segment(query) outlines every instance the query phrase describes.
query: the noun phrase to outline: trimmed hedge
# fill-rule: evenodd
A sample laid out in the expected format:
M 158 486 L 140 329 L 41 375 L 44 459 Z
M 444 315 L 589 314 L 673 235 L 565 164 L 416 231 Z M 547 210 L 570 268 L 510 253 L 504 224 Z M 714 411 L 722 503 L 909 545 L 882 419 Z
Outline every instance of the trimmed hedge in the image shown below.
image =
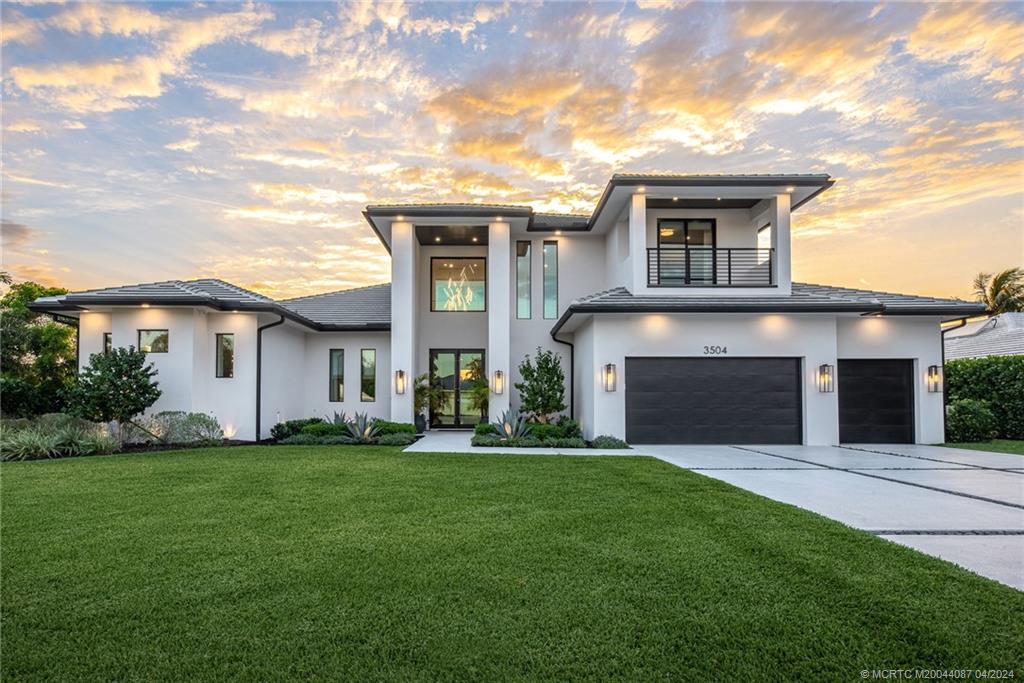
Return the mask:
M 1011 356 L 991 356 L 984 358 L 949 360 L 945 366 L 945 377 L 947 400 L 951 408 L 954 402 L 966 399 L 985 401 L 995 418 L 996 437 L 1007 439 L 1024 439 L 1024 355 Z
M 375 420 L 374 423 L 378 430 L 378 435 L 382 436 L 398 434 L 408 434 L 415 435 L 417 430 L 414 423 L 402 423 L 383 420 Z
M 290 420 L 276 424 L 271 430 L 271 435 L 273 439 L 280 441 L 299 434 L 303 428 L 311 424 L 324 422 L 322 418 L 314 417 L 315 418 L 298 419 Z
M 630 448 L 626 442 L 616 437 L 607 435 L 599 435 L 594 438 L 591 445 L 595 448 L 606 449 L 626 449 Z
M 559 421 L 551 423 L 530 423 L 530 435 L 541 440 L 550 439 L 567 439 L 582 438 L 582 433 L 578 421 L 563 417 Z
M 996 419 L 987 402 L 974 399 L 962 399 L 952 402 L 946 411 L 946 437 L 949 442 L 979 442 L 991 440 L 996 433 Z
M 347 424 L 341 424 L 322 422 L 322 421 L 307 425 L 301 429 L 301 434 L 318 437 L 337 436 L 351 436 Z
M 416 438 L 414 433 L 400 432 L 385 434 L 377 438 L 377 444 L 383 446 L 407 446 L 415 442 Z
M 474 436 L 498 436 L 495 428 L 490 422 L 480 422 L 475 425 L 474 430 Z

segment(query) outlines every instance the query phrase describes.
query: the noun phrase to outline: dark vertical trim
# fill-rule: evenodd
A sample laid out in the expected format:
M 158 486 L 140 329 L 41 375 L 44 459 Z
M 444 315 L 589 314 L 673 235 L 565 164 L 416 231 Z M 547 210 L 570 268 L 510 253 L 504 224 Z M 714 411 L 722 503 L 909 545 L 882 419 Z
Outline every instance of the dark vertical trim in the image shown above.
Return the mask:
M 575 396 L 574 385 L 574 377 L 575 373 L 574 368 L 574 343 L 558 339 L 553 333 L 551 336 L 555 342 L 568 346 L 570 350 L 570 369 L 569 380 L 570 412 L 569 417 L 575 420 L 574 394 Z
M 255 440 L 258 443 L 261 439 L 261 405 L 262 359 L 262 335 L 265 330 L 281 325 L 285 322 L 285 318 L 282 314 L 277 321 L 257 328 L 256 351 L 256 406 L 255 427 L 256 425 Z

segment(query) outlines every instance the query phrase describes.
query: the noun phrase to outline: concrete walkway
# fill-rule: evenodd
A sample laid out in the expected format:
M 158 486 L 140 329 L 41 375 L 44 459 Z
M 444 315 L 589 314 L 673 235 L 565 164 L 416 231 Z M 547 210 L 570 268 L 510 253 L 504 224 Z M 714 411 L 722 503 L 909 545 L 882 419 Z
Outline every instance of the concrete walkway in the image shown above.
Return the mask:
M 922 445 L 881 446 L 872 444 L 837 447 L 781 446 L 646 446 L 636 448 L 664 461 L 721 480 L 775 500 L 800 507 L 956 564 L 1024 591 L 1024 459 L 1019 456 Z

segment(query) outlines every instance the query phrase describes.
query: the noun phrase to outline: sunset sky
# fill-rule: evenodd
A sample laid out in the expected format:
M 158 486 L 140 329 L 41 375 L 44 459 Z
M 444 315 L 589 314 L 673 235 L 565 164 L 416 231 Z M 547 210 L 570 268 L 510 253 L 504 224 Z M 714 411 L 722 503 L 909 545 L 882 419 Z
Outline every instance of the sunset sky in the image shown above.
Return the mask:
M 968 298 L 973 274 L 1024 264 L 1024 4 L 721 4 L 652 2 L 576 4 L 270 4 L 22 4 L 3 2 L 3 264 L 15 277 L 81 288 L 204 276 L 219 277 L 279 298 L 389 280 L 387 255 L 359 213 L 366 203 L 463 201 L 531 204 L 536 210 L 589 213 L 609 176 L 616 172 L 828 172 L 837 185 L 794 215 L 794 278 L 799 281 Z

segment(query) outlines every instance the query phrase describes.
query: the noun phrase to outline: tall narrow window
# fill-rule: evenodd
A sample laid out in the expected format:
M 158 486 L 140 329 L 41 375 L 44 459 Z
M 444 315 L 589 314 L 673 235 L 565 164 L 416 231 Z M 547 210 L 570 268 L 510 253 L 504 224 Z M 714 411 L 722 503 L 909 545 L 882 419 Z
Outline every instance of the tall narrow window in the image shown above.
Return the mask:
M 138 349 L 146 353 L 167 353 L 169 349 L 169 333 L 167 329 L 155 330 L 140 329 L 138 332 Z
M 531 303 L 531 259 L 532 253 L 530 241 L 516 241 L 517 302 L 517 319 L 528 319 L 532 318 Z
M 104 332 L 103 335 L 103 354 L 109 354 L 112 349 L 112 332 Z
M 375 349 L 361 349 L 361 401 L 366 402 L 371 402 L 375 401 L 376 389 L 376 375 L 375 358 L 376 354 Z
M 218 333 L 216 336 L 216 378 L 233 378 L 234 356 L 234 334 L 228 333 Z
M 558 312 L 558 243 L 553 241 L 544 241 L 543 246 L 543 318 L 548 319 L 557 318 Z
M 344 349 L 331 349 L 330 352 L 329 370 L 330 374 L 330 391 L 329 400 L 332 402 L 342 402 L 344 399 Z

